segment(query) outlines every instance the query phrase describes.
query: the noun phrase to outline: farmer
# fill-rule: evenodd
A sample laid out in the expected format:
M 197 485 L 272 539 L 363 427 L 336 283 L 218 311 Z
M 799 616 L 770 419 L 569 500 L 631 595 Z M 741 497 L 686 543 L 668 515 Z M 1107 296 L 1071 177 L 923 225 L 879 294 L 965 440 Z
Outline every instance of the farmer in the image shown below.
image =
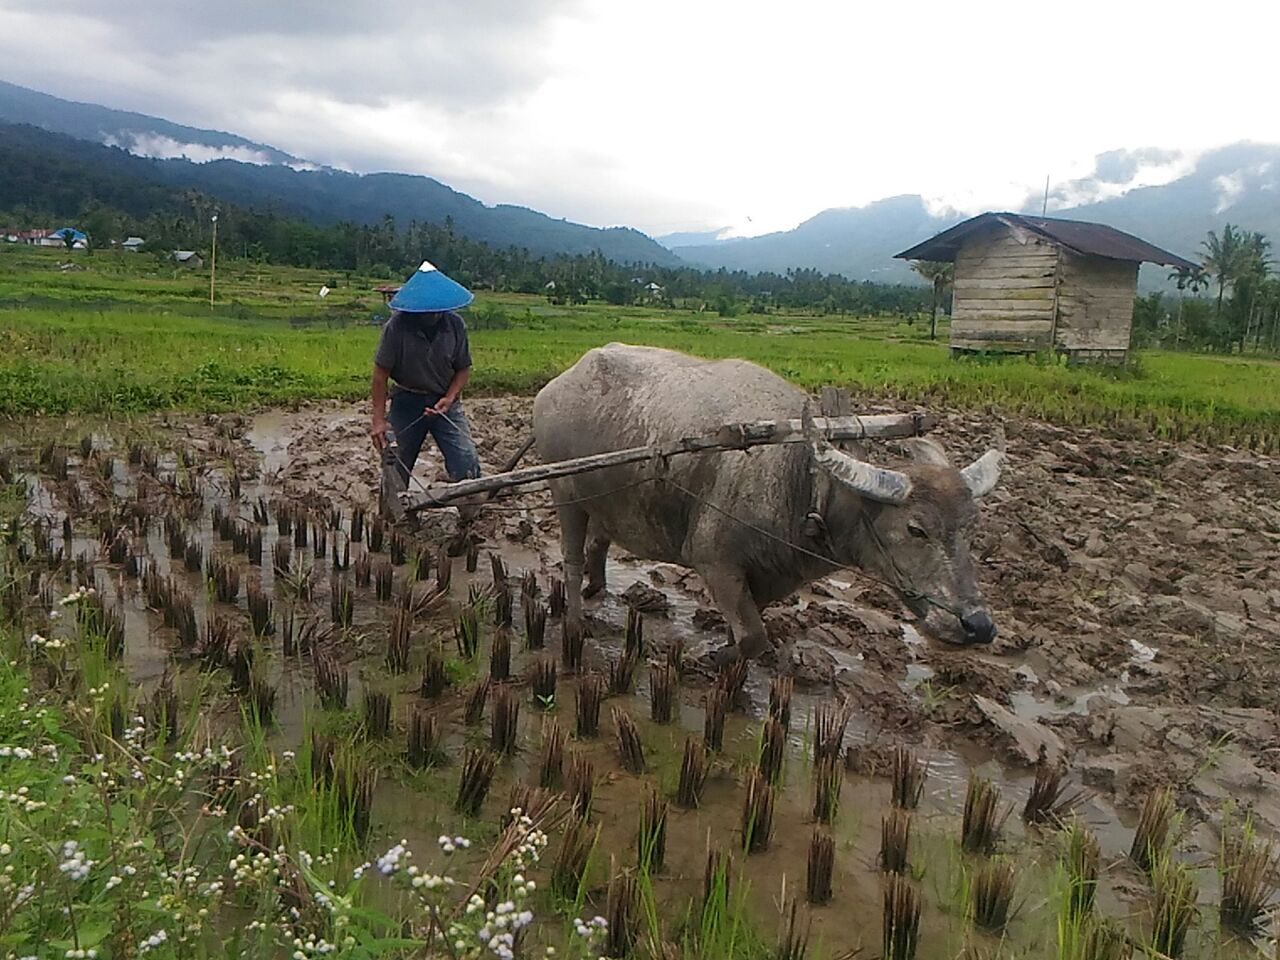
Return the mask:
M 480 464 L 459 396 L 470 378 L 471 359 L 467 331 L 458 310 L 473 301 L 473 294 L 425 261 L 389 302 L 393 315 L 383 328 L 373 361 L 371 439 L 377 451 L 386 449 L 388 424 L 396 440 L 400 478 L 406 486 L 427 434 L 431 434 L 444 459 L 446 471 L 453 482 L 480 476 Z M 388 378 L 394 381 L 389 415 L 387 411 Z

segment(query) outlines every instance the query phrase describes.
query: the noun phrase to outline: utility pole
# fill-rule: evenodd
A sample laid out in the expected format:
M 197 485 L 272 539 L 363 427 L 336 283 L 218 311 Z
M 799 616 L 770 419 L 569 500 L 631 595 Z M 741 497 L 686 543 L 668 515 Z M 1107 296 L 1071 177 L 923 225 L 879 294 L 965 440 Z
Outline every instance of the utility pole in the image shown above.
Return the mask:
M 210 288 L 210 306 L 212 311 L 214 306 L 216 275 L 217 231 L 218 214 L 214 213 L 211 218 L 212 230 L 211 263 Z
M 1047 203 L 1050 181 L 1050 176 L 1047 172 L 1046 178 L 1044 194 L 1042 206 L 1042 217 L 1047 216 Z

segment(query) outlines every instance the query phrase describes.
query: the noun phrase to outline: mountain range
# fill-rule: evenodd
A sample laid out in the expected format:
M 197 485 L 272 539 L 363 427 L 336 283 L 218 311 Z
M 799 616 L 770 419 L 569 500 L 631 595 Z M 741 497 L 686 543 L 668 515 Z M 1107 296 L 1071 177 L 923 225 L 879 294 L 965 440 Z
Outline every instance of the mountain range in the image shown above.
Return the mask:
M 696 231 L 651 238 L 629 227 L 599 228 L 568 222 L 519 205 L 488 205 L 430 177 L 393 173 L 359 174 L 316 165 L 271 146 L 225 132 L 190 127 L 146 115 L 65 100 L 0 81 L 0 124 L 21 124 L 127 152 L 128 157 L 99 155 L 98 163 L 128 166 L 129 172 L 172 188 L 195 189 L 221 199 L 327 224 L 341 220 L 375 224 L 391 213 L 399 222 L 451 220 L 459 234 L 500 247 L 521 246 L 538 255 L 599 253 L 619 263 L 679 264 L 755 272 L 810 268 L 860 279 L 899 281 L 913 278 L 908 267 L 892 255 L 963 219 L 968 214 L 933 208 L 919 195 L 894 196 L 859 207 L 825 209 L 792 229 L 750 238 L 721 239 L 722 231 Z M 1230 222 L 1280 238 L 1280 145 L 1240 142 L 1188 157 L 1152 148 L 1099 155 L 1092 176 L 1058 186 L 1049 196 L 1051 214 L 1106 223 L 1185 256 L 1195 257 L 1207 232 Z M 64 151 L 55 139 L 9 133 L 15 149 Z M 1136 186 L 1135 170 L 1165 163 L 1173 173 L 1160 185 Z M 1020 212 L 1040 212 L 1041 197 L 1029 197 Z

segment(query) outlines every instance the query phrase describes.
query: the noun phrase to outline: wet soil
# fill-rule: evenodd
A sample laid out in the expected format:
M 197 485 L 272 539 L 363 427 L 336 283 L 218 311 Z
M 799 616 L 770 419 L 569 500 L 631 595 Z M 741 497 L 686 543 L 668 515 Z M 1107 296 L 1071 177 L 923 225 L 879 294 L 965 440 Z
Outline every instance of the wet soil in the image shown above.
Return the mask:
M 1189 817 L 1184 852 L 1195 864 L 1211 864 L 1224 811 L 1247 809 L 1264 832 L 1280 836 L 1280 462 L 1254 453 L 1022 421 L 1004 423 L 1010 461 L 999 488 L 985 500 L 973 550 L 982 587 L 1001 630 L 989 648 L 957 648 L 929 639 L 892 595 L 849 570 L 818 582 L 765 613 L 771 638 L 793 640 L 797 685 L 791 747 L 771 851 L 749 858 L 754 900 L 762 911 L 801 891 L 812 820 L 806 752 L 814 705 L 829 696 L 849 697 L 856 707 L 846 740 L 852 767 L 835 833 L 839 852 L 833 908 L 815 911 L 815 929 L 829 949 L 878 948 L 875 928 L 851 930 L 841 918 L 878 912 L 877 821 L 888 800 L 883 760 L 892 746 L 910 743 L 931 766 L 914 856 L 929 869 L 939 910 L 925 914 L 942 942 L 959 867 L 950 837 L 971 771 L 995 778 L 1011 806 L 1021 808 L 1039 756 L 1066 764 L 1071 785 L 1092 791 L 1081 811 L 1111 858 L 1127 851 L 1136 805 L 1155 787 L 1169 783 Z M 102 426 L 95 442 L 122 457 L 126 435 L 193 451 L 197 518 L 191 527 L 209 553 L 226 553 L 206 511 L 229 500 L 231 467 L 242 478 L 238 514 L 247 518 L 254 499 L 305 506 L 317 519 L 341 508 L 347 536 L 353 506 L 375 507 L 380 467 L 368 443 L 366 413 L 356 405 L 307 404 L 245 416 L 163 417 L 140 424 Z M 679 640 L 692 657 L 725 641 L 724 628 L 696 574 L 617 555 L 609 561 L 609 592 L 587 603 L 591 627 L 586 666 L 598 670 L 619 653 L 629 597 L 667 608 L 645 618 L 645 636 L 653 658 Z M 741 713 L 732 717 L 700 810 L 672 812 L 665 887 L 683 898 L 699 890 L 707 844 L 734 847 L 743 789 L 778 658 L 771 654 L 752 668 Z M 488 583 L 487 564 L 467 575 L 458 559 L 452 596 L 414 631 L 415 666 L 406 675 L 389 676 L 382 660 L 389 609 L 359 589 L 353 629 L 320 633 L 351 670 L 350 704 L 357 709 L 365 684 L 394 694 L 398 719 L 417 701 L 415 669 L 427 644 L 451 641 L 451 617 L 470 586 Z M 156 521 L 135 546 L 163 571 L 185 579 L 203 622 L 211 607 L 201 578 L 167 559 L 158 503 L 176 499 L 121 462 L 108 485 L 71 455 L 72 481 L 51 481 L 28 463 L 35 511 L 60 524 L 71 483 L 80 487 L 85 518 L 109 502 L 147 505 Z M 544 588 L 559 571 L 558 529 L 547 492 L 527 489 L 493 501 L 469 530 L 503 558 L 514 577 L 531 570 Z M 647 673 L 640 670 L 637 694 L 606 703 L 600 740 L 575 745 L 596 761 L 604 847 L 625 859 L 634 846 L 640 779 L 619 769 L 611 745 L 610 705 L 622 705 L 639 720 L 648 716 Z M 174 663 L 173 640 L 124 573 L 99 556 L 97 581 L 126 611 L 126 665 L 144 692 Z M 425 850 L 452 816 L 444 794 L 424 806 L 421 796 L 455 782 L 385 780 L 375 814 L 379 835 L 413 838 Z M 641 725 L 652 772 L 646 780 L 672 788 L 685 736 L 700 731 L 707 679 L 691 669 L 682 679 L 679 723 Z M 530 433 L 530 400 L 469 400 L 468 412 L 486 473 L 500 469 Z M 309 662 L 278 657 L 271 674 L 279 689 L 277 741 L 283 748 L 300 742 L 314 706 Z M 522 717 L 524 752 L 501 768 L 486 810 L 496 818 L 511 786 L 537 765 L 539 710 L 527 700 Z M 959 462 L 983 452 L 994 430 L 990 418 L 950 412 L 934 432 Z M 1014 816 L 1007 831 L 1024 852 L 1027 883 L 1042 906 L 1053 872 L 1050 842 L 1023 830 Z M 1109 871 L 1105 899 L 1123 913 L 1141 913 L 1141 884 L 1120 864 Z M 442 544 L 459 529 L 454 510 L 425 516 L 411 543 Z M 437 706 L 449 719 L 452 746 L 478 741 L 484 732 L 460 724 L 461 683 Z M 326 620 L 328 557 L 315 556 L 313 619 Z M 98 556 L 99 542 L 79 515 L 67 556 Z M 417 484 L 446 479 L 430 443 L 416 471 Z M 275 522 L 263 526 L 265 562 L 254 574 L 270 592 Z M 79 438 L 80 425 L 41 423 L 29 435 Z M 553 712 L 572 725 L 572 678 L 567 679 Z M 1018 940 L 1047 945 L 1032 919 L 1022 919 Z M 538 652 L 515 650 L 512 674 L 519 678 Z M 939 944 L 935 956 L 955 955 L 959 944 Z M 555 623 L 548 626 L 549 653 L 559 646 Z M 161 473 L 179 470 L 172 454 L 162 460 Z

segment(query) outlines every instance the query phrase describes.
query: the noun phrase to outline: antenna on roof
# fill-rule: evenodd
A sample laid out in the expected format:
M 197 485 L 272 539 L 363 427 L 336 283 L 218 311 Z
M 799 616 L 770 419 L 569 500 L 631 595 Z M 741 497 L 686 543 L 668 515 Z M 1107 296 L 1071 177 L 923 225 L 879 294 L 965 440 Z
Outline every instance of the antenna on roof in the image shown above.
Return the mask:
M 1046 178 L 1043 202 L 1042 205 L 1042 217 L 1047 216 L 1047 203 L 1049 190 L 1050 176 L 1047 172 Z

